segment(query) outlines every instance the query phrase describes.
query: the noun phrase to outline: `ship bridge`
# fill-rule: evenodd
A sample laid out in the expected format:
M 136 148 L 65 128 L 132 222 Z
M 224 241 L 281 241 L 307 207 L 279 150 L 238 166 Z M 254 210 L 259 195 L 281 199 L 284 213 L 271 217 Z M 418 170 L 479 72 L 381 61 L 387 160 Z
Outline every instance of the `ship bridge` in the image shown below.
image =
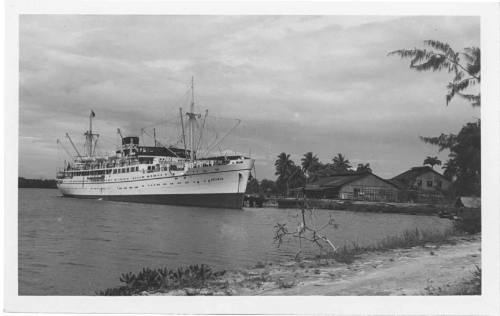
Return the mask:
M 151 157 L 173 157 L 184 158 L 189 157 L 190 151 L 175 147 L 171 146 L 167 147 L 153 146 L 139 146 L 139 136 L 127 136 L 122 139 L 122 143 L 121 150 L 116 151 L 116 153 L 120 153 L 124 156 Z

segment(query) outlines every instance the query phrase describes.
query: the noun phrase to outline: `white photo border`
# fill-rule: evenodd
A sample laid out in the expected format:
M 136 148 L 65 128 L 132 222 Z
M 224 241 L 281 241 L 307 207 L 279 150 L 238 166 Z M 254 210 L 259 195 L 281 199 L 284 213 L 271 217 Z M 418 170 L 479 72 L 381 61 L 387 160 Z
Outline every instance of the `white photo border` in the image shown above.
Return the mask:
M 207 2 L 125 1 L 81 1 L 47 0 L 42 2 L 23 0 L 7 0 L 5 4 L 5 64 L 4 143 L 5 171 L 4 195 L 5 199 L 4 226 L 5 230 L 4 257 L 4 306 L 6 312 L 71 313 L 123 313 L 146 314 L 157 313 L 180 314 L 356 314 L 371 315 L 388 314 L 411 315 L 415 314 L 464 315 L 500 315 L 500 284 L 499 273 L 500 253 L 499 212 L 500 164 L 499 147 L 500 137 L 499 86 L 499 34 L 498 3 L 434 2 L 281 2 Z M 17 254 L 18 228 L 17 210 L 18 198 L 17 174 L 18 170 L 19 90 L 19 18 L 20 14 L 84 14 L 209 15 L 356 15 L 417 16 L 422 15 L 445 16 L 479 16 L 481 25 L 482 77 L 481 87 L 482 165 L 482 271 L 483 275 L 482 296 L 420 296 L 398 297 L 351 296 L 235 297 L 172 297 L 166 296 L 132 297 L 64 296 L 18 296 L 18 258 Z

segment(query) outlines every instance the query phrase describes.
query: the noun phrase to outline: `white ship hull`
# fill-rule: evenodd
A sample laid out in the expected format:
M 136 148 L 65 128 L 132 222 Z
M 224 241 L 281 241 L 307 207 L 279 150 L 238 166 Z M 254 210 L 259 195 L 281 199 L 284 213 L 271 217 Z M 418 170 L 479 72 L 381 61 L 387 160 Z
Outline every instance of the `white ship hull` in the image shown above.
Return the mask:
M 142 168 L 137 171 L 118 174 L 105 174 L 100 177 L 84 176 L 76 176 L 58 181 L 58 188 L 64 196 L 83 198 L 100 198 L 110 200 L 136 202 L 216 207 L 241 208 L 243 204 L 243 198 L 250 172 L 255 162 L 251 159 L 247 159 L 238 164 L 218 165 L 194 168 L 183 171 L 162 171 L 148 172 Z

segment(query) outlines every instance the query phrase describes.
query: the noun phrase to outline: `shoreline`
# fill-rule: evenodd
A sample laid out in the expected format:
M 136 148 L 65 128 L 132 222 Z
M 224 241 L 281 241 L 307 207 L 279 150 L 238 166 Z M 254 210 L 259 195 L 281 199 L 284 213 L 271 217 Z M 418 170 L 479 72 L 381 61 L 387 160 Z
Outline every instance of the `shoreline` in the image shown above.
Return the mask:
M 300 262 L 288 262 L 227 272 L 216 284 L 199 289 L 189 288 L 175 290 L 164 293 L 147 293 L 147 295 L 459 295 L 464 293 L 463 287 L 470 283 L 476 268 L 481 266 L 481 237 L 477 235 L 451 237 L 446 243 L 429 243 L 419 246 L 378 251 L 372 251 L 361 254 L 350 264 L 341 263 L 330 260 L 304 260 Z
M 481 266 L 481 238 L 477 235 L 452 237 L 446 244 L 433 243 L 407 248 L 368 252 L 359 255 L 353 263 L 347 264 L 321 260 L 305 260 L 299 263 L 289 262 L 270 266 L 230 272 L 222 277 L 222 282 L 227 282 L 227 288 L 220 294 L 220 288 L 215 286 L 198 289 L 187 288 L 164 293 L 148 293 L 148 295 L 334 295 L 461 295 L 464 291 L 463 287 L 470 283 L 476 266 Z
M 435 216 L 441 213 L 452 214 L 458 214 L 463 208 L 456 207 L 445 203 L 408 203 L 386 202 L 364 201 L 329 199 L 307 199 L 307 203 L 308 207 L 318 209 L 349 211 L 353 212 L 376 213 L 402 214 L 409 215 L 424 215 Z M 304 201 L 300 199 L 292 198 L 277 199 L 276 208 L 289 209 L 289 208 L 300 209 L 304 207 Z
M 255 267 L 214 273 L 212 277 L 200 283 L 199 281 L 172 289 L 151 289 L 138 292 L 131 295 L 198 295 L 202 296 L 219 295 L 231 296 L 278 295 L 429 295 L 480 295 L 481 234 L 469 234 L 450 236 L 442 241 L 429 241 L 418 245 L 389 249 L 373 249 L 354 254 L 354 260 L 344 263 L 331 259 L 314 259 L 276 263 L 258 263 Z M 124 295 L 115 293 L 107 295 Z M 100 295 L 106 295 L 101 291 Z

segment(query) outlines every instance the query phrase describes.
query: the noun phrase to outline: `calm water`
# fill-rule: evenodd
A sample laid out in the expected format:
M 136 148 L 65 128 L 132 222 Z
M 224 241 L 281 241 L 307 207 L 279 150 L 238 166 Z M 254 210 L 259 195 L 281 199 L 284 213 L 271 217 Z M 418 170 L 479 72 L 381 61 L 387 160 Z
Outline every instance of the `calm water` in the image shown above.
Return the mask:
M 119 274 L 126 272 L 135 272 L 145 266 L 154 267 L 166 266 L 174 268 L 180 265 L 205 263 L 217 268 L 231 268 L 252 266 L 259 261 L 277 261 L 291 259 L 297 250 L 295 242 L 278 249 L 273 243 L 273 227 L 276 222 L 288 222 L 295 227 L 297 210 L 259 209 L 232 210 L 154 205 L 62 198 L 57 190 L 43 189 L 19 189 L 19 295 L 93 295 L 94 291 L 119 285 Z M 315 220 L 320 223 L 333 215 L 339 227 L 326 233 L 335 244 L 341 245 L 355 241 L 362 245 L 373 244 L 387 236 L 396 235 L 405 230 L 417 228 L 443 230 L 450 226 L 450 221 L 436 217 L 318 210 Z

